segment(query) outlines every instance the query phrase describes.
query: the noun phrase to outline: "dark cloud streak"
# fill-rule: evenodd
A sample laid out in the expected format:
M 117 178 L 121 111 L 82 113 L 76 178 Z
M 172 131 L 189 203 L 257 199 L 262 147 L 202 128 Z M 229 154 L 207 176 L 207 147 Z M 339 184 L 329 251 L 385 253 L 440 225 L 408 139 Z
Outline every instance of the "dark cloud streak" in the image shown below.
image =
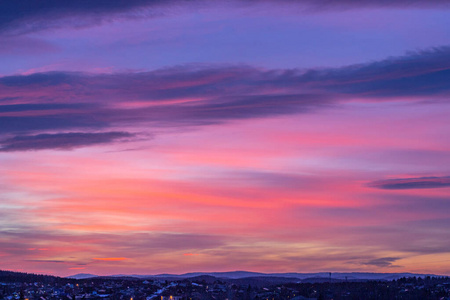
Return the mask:
M 375 259 L 362 263 L 365 265 L 380 267 L 396 267 L 393 265 L 393 261 L 394 262 L 400 259 L 401 258 L 395 257 L 384 257 L 376 259 Z
M 441 188 L 450 187 L 450 177 L 420 177 L 418 178 L 404 178 L 383 180 L 372 182 L 368 184 L 368 186 L 381 189 L 392 190 L 414 189 L 418 189 Z
M 98 0 L 94 1 L 78 0 L 66 0 L 64 1 L 54 0 L 32 1 L 26 0 L 18 0 L 14 1 L 4 1 L 0 2 L 0 30 L 6 31 L 25 32 L 49 28 L 63 26 L 61 25 L 83 26 L 95 24 L 115 15 L 128 12 L 139 9 L 163 4 L 168 5 L 171 3 L 180 1 L 142 0 L 130 0 L 126 1 L 116 0 Z M 67 19 L 72 17 L 76 17 L 80 19 L 74 24 L 67 24 L 67 22 L 61 22 L 61 19 Z
M 119 139 L 132 137 L 132 134 L 125 132 L 113 132 L 91 133 L 69 132 L 71 133 L 46 134 L 42 134 L 30 136 L 17 136 L 4 140 L 0 142 L 1 147 L 0 151 L 4 152 L 37 150 L 50 149 L 59 149 L 70 150 L 70 149 L 88 146 L 113 142 Z
M 85 128 L 91 130 L 95 130 L 106 127 L 106 123 L 96 119 L 95 117 L 89 114 L 89 112 L 75 114 L 69 113 L 54 115 L 28 116 L 0 116 L 0 133 L 27 133 L 39 131 L 56 130 L 81 129 Z
M 78 103 L 72 104 L 57 103 L 53 104 L 26 104 L 0 105 L 0 113 L 9 112 L 16 112 L 33 111 L 50 110 L 73 109 L 79 109 L 83 110 L 84 109 L 89 108 L 89 105 L 81 104 L 76 104 Z

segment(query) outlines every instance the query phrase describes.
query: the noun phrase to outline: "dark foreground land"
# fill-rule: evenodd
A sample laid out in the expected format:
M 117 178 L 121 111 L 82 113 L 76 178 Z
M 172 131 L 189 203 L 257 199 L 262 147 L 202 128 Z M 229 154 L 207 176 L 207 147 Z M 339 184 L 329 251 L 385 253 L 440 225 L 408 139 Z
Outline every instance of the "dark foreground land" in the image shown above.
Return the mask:
M 16 300 L 80 300 L 84 299 L 99 300 L 159 300 L 163 299 L 180 300 L 190 299 L 195 300 L 226 300 L 241 299 L 245 300 L 268 299 L 277 300 L 332 299 L 336 300 L 345 299 L 373 299 L 450 300 L 450 277 L 419 277 L 402 278 L 390 281 L 331 281 L 324 278 L 310 278 L 301 282 L 293 278 L 271 277 L 252 277 L 236 279 L 220 278 L 209 276 L 202 276 L 180 279 L 161 278 L 145 279 L 129 277 L 98 277 L 86 279 L 72 279 L 49 276 L 4 271 L 0 271 L 0 299 Z

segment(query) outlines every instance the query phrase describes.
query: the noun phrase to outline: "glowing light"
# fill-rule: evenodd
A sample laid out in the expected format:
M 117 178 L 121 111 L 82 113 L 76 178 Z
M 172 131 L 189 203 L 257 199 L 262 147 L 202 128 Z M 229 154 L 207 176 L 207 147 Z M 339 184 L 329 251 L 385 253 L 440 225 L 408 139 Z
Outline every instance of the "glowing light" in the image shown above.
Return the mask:
M 94 260 L 105 261 L 121 261 L 126 260 L 129 258 L 121 257 L 112 257 L 108 258 L 93 258 Z

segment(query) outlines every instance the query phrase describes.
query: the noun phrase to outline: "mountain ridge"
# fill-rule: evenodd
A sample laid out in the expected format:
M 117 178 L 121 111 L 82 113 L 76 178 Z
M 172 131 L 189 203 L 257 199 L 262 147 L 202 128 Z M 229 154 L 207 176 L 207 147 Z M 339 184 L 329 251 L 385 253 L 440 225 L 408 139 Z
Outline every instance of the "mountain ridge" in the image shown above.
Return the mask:
M 442 275 L 413 273 L 408 272 L 398 273 L 387 273 L 365 272 L 326 272 L 304 273 L 289 272 L 285 273 L 268 273 L 244 271 L 231 271 L 227 272 L 192 272 L 180 274 L 161 274 L 149 275 L 127 274 L 117 274 L 104 276 L 84 273 L 76 274 L 65 277 L 72 279 L 84 279 L 100 277 L 130 277 L 140 279 L 169 279 L 173 280 L 182 279 L 186 279 L 201 276 L 212 276 L 221 279 L 239 279 L 255 277 L 274 277 L 291 278 L 301 280 L 312 278 L 319 278 L 337 280 L 392 280 L 404 277 L 436 277 Z

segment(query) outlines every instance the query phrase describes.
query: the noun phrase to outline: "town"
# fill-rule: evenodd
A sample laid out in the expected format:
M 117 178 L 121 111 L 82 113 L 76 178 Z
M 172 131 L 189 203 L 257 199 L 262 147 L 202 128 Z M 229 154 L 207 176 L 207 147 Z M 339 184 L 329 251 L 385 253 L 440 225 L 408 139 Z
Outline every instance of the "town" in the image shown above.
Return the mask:
M 84 299 L 99 300 L 232 300 L 285 300 L 308 300 L 372 299 L 380 300 L 385 299 L 450 300 L 450 277 L 416 277 L 402 278 L 390 281 L 334 281 L 328 282 L 325 278 L 298 282 L 291 282 L 286 278 L 262 278 L 258 277 L 235 279 L 226 279 L 209 276 L 200 276 L 182 279 L 142 279 L 130 277 L 101 277 L 82 279 L 74 279 L 5 271 L 0 271 L 0 300 L 80 300 Z

